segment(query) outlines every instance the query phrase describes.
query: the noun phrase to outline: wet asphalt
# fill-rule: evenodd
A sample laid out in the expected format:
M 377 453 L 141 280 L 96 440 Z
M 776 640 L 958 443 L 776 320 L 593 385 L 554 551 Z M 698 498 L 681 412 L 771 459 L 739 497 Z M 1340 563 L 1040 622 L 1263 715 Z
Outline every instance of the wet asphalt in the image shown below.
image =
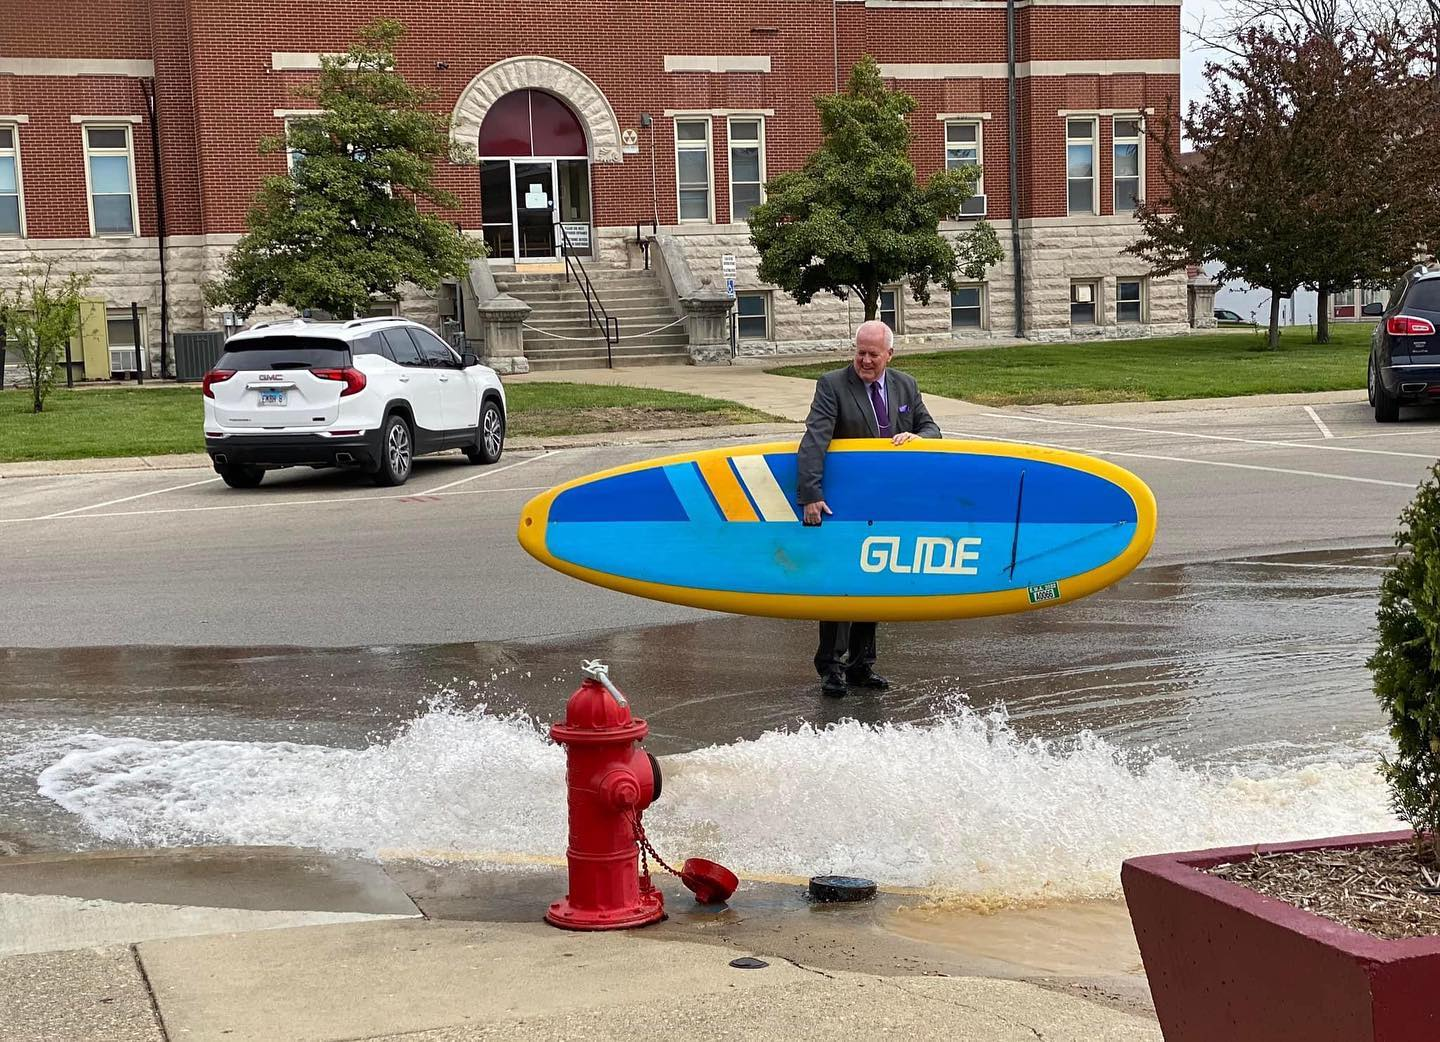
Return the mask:
M 515 458 L 525 469 L 503 474 L 432 460 L 403 495 L 380 497 L 343 475 L 289 473 L 258 497 L 236 497 L 198 473 L 9 482 L 0 492 L 0 522 L 11 549 L 0 619 L 0 850 L 84 847 L 90 840 L 34 789 L 47 737 L 87 732 L 143 738 L 297 742 L 354 748 L 385 740 L 438 703 L 555 718 L 577 683 L 580 660 L 601 657 L 653 727 L 648 747 L 662 755 L 850 717 L 865 722 L 926 722 L 960 702 L 979 708 L 1003 704 L 1019 734 L 1058 738 L 1090 729 L 1122 747 L 1166 752 L 1185 762 L 1222 763 L 1300 755 L 1381 731 L 1364 664 L 1373 642 L 1374 607 L 1395 517 L 1440 449 L 1440 427 L 1432 419 L 1379 432 L 1360 404 L 1323 406 L 1324 436 L 1298 406 L 1106 417 L 1072 410 L 1059 419 L 994 413 L 973 418 L 962 434 L 1032 440 L 1101 453 L 1145 477 L 1160 500 L 1161 534 L 1150 563 L 1116 586 L 1077 604 L 1005 618 L 881 627 L 879 669 L 895 681 L 891 691 L 824 699 L 809 664 L 816 638 L 813 624 L 715 615 L 585 588 L 528 560 L 513 543 L 514 514 L 534 490 L 594 468 L 674 449 L 634 447 Z

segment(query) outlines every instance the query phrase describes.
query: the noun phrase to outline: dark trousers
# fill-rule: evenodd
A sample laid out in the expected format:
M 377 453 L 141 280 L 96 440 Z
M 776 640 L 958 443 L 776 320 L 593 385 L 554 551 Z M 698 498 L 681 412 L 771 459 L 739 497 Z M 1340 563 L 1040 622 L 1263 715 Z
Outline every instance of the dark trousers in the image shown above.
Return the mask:
M 843 666 L 849 672 L 872 667 L 876 659 L 876 622 L 823 622 L 819 622 L 819 642 L 814 662 L 817 671 L 822 678 L 832 671 Z M 842 663 L 847 654 L 849 658 Z

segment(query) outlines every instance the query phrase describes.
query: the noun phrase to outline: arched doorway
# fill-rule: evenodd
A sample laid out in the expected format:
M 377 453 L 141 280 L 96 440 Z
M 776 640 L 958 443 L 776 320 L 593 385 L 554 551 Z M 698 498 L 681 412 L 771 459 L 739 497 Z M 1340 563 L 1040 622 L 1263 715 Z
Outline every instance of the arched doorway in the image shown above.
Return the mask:
M 559 257 L 560 237 L 553 224 L 562 223 L 576 254 L 590 255 L 591 211 L 588 149 L 584 127 L 571 109 L 560 99 L 541 90 L 523 89 L 504 94 L 489 108 L 481 125 L 478 140 L 484 237 L 492 259 L 536 260 Z

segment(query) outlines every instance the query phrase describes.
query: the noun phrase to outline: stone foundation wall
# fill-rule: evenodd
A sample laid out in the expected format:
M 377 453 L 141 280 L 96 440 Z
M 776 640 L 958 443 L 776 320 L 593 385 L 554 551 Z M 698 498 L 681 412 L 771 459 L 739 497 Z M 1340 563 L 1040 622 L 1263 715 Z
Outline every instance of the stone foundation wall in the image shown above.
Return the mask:
M 1143 263 L 1121 252 L 1135 238 L 1136 226 L 1132 218 L 1108 217 L 1022 220 L 1021 241 L 1025 265 L 1025 338 L 1040 341 L 1085 340 L 1165 335 L 1189 331 L 1185 275 L 1149 276 Z M 710 276 L 717 286 L 723 286 L 722 258 L 727 254 L 736 257 L 736 292 L 759 291 L 771 293 L 771 339 L 740 342 L 738 353 L 749 356 L 809 353 L 835 348 L 846 350 L 864 312 L 857 298 L 842 302 L 826 294 L 801 307 L 787 295 L 761 282 L 757 275 L 758 259 L 745 225 L 685 225 L 663 229 L 682 243 L 691 269 L 697 277 Z M 936 286 L 927 305 L 912 299 L 907 286 L 900 290 L 898 345 L 913 346 L 1014 341 L 1014 264 L 1009 255 L 1011 238 L 1008 223 L 995 225 L 1007 257 L 988 271 L 983 281 L 982 330 L 950 330 L 949 292 Z M 639 266 L 642 255 L 633 247 L 634 228 L 597 228 L 597 262 L 617 266 Z M 1146 277 L 1145 322 L 1121 325 L 1116 320 L 1116 277 Z M 1070 283 L 1073 278 L 1099 282 L 1098 322 L 1095 326 L 1070 327 Z M 959 233 L 965 226 L 952 225 L 945 230 Z

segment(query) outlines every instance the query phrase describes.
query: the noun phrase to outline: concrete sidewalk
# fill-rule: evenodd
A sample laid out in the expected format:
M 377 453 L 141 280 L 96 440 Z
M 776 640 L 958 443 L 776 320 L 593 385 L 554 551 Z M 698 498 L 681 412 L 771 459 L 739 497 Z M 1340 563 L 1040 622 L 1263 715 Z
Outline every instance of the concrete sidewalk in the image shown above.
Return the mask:
M 884 928 L 900 897 L 861 906 L 808 906 L 798 885 L 746 883 L 727 908 L 703 907 L 665 880 L 670 921 L 637 931 L 567 934 L 538 922 L 547 903 L 564 891 L 564 874 L 548 866 L 351 859 L 277 847 L 0 858 L 0 1036 L 9 1042 L 109 1042 L 347 1040 L 601 1039 L 683 1032 L 687 1037 L 869 1039 L 904 1033 L 979 1042 L 1142 1042 L 1157 1042 L 1161 1035 L 1134 979 L 1019 979 L 1024 971 L 940 945 L 909 940 Z M 760 969 L 733 968 L 739 956 L 758 956 L 770 965 Z M 80 921 L 92 924 L 83 937 L 71 929 Z

